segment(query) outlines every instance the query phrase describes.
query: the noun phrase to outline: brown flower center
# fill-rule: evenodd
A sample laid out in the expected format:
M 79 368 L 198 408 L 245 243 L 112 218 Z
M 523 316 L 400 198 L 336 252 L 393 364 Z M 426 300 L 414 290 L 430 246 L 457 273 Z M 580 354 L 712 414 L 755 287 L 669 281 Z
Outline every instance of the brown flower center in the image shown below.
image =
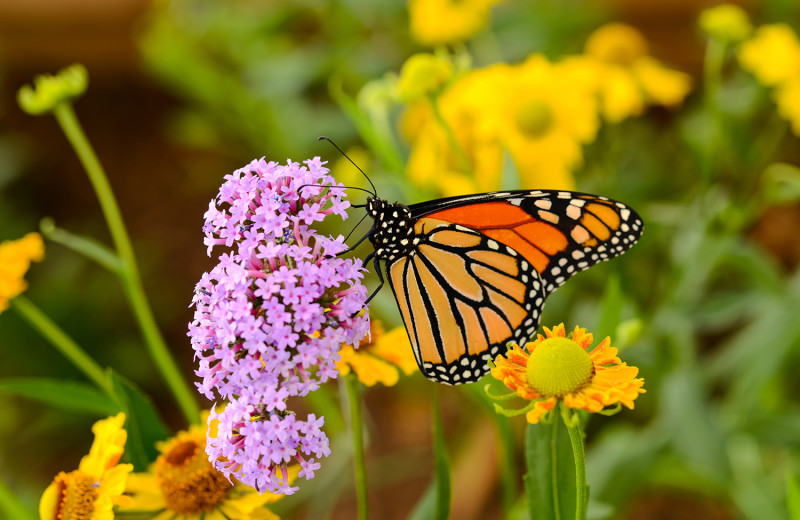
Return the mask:
M 219 472 L 210 463 L 200 445 L 193 441 L 179 441 L 156 460 L 156 475 L 168 508 L 181 515 L 188 515 L 211 511 L 226 499 L 233 485 Z
M 53 519 L 64 520 L 90 520 L 98 494 L 94 480 L 89 476 L 77 470 L 69 473 L 61 472 L 54 478 L 58 494 Z

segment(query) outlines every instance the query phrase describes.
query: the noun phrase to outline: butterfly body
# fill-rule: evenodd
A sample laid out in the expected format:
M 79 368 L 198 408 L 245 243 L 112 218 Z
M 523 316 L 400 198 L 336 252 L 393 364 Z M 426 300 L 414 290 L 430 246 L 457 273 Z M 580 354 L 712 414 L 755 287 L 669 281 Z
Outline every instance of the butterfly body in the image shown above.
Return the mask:
M 504 352 L 508 342 L 521 343 L 535 334 L 545 298 L 572 275 L 597 263 L 623 253 L 635 243 L 642 231 L 642 219 L 628 206 L 604 197 L 565 191 L 536 190 L 499 192 L 441 199 L 408 206 L 375 198 L 367 200 L 366 210 L 375 222 L 369 236 L 373 245 L 375 262 L 383 261 L 387 279 L 395 295 L 420 369 L 429 379 L 448 384 L 475 382 L 488 371 L 487 361 Z

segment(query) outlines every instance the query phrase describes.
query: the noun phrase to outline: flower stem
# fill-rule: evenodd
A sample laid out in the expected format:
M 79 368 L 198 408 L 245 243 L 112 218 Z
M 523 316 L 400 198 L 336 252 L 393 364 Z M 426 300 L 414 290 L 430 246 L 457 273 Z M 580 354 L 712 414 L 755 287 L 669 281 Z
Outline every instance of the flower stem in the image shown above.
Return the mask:
M 110 397 L 115 398 L 111 383 L 106 377 L 102 367 L 93 360 L 86 352 L 38 307 L 24 296 L 20 295 L 11 300 L 11 307 L 25 320 L 67 358 L 93 382 Z
M 576 505 L 575 520 L 586 520 L 588 496 L 588 490 L 586 482 L 586 471 L 585 454 L 579 416 L 573 415 L 569 408 L 562 403 L 560 404 L 561 410 L 561 415 L 568 432 L 572 446 L 575 465 L 576 481 Z
M 726 44 L 714 38 L 709 38 L 704 59 L 704 97 L 711 127 L 707 134 L 704 153 L 702 159 L 701 172 L 705 181 L 710 183 L 714 172 L 712 171 L 714 158 L 719 147 L 719 138 L 723 128 L 722 114 L 719 105 L 719 96 L 722 80 L 722 70 L 724 63 Z
M 474 172 L 468 156 L 455 135 L 450 125 L 442 113 L 438 101 L 437 97 L 432 95 L 428 97 L 435 118 L 439 126 L 444 133 L 460 167 L 464 173 L 474 176 Z
M 553 496 L 552 497 L 553 510 L 554 520 L 561 520 L 560 507 L 560 501 L 558 495 L 559 491 L 558 478 L 558 452 L 557 448 L 558 426 L 557 420 L 553 420 L 550 426 L 550 459 L 552 466 L 550 474 L 552 479 L 551 486 Z
M 118 206 L 107 177 L 76 116 L 71 104 L 65 102 L 57 105 L 53 111 L 55 117 L 75 151 L 87 174 L 98 198 L 118 255 L 122 263 L 119 276 L 143 336 L 145 344 L 151 357 L 167 383 L 188 422 L 196 424 L 199 420 L 199 409 L 194 399 L 193 394 L 177 367 L 159 330 L 143 289 L 133 249 Z
M 345 377 L 347 384 L 347 391 L 350 408 L 351 422 L 351 428 L 353 437 L 354 459 L 354 472 L 357 501 L 357 519 L 364 520 L 368 519 L 368 493 L 365 458 L 363 432 L 362 407 L 362 399 L 359 379 L 352 372 Z

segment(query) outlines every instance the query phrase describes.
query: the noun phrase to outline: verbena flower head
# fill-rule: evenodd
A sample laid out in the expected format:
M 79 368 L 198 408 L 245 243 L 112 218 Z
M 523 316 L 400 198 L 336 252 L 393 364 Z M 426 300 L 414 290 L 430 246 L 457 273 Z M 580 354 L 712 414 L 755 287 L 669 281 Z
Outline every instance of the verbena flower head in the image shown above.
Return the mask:
M 277 476 L 285 473 L 287 462 L 300 456 L 306 463 L 300 476 L 313 477 L 314 459 L 328 454 L 327 437 L 319 431 L 323 418 L 298 421 L 285 403 L 290 396 L 304 396 L 329 379 L 337 377 L 338 349 L 344 344 L 358 344 L 368 331 L 369 319 L 364 313 L 367 289 L 360 283 L 363 273 L 360 261 L 335 257 L 347 248 L 341 237 L 335 238 L 319 235 L 311 226 L 333 213 L 346 218 L 347 203 L 342 189 L 329 189 L 337 186 L 318 157 L 301 164 L 289 161 L 286 165 L 258 160 L 228 176 L 206 212 L 204 230 L 209 253 L 217 246 L 226 248 L 217 265 L 200 279 L 194 296 L 195 314 L 189 333 L 198 362 L 199 390 L 211 400 L 217 396 L 232 403 L 219 415 L 222 435 L 206 447 L 210 458 L 219 470 L 259 489 L 291 491 L 285 478 L 279 482 Z M 297 453 L 299 446 L 315 456 L 307 459 Z M 297 444 L 295 434 L 309 437 L 303 445 Z M 279 427 L 272 437 L 266 429 Z
M 0 314 L 8 308 L 10 300 L 24 291 L 27 287 L 24 276 L 30 267 L 31 263 L 41 261 L 44 256 L 44 244 L 41 236 L 37 233 L 29 233 L 22 239 L 0 242 Z
M 396 327 L 385 333 L 380 321 L 371 320 L 370 338 L 364 338 L 357 350 L 351 346 L 344 346 L 340 352 L 341 359 L 337 364 L 337 368 L 342 375 L 346 375 L 353 371 L 361 382 L 367 386 L 373 386 L 378 383 L 387 386 L 393 386 L 398 382 L 400 370 L 406 375 L 412 375 L 417 369 L 417 365 L 406 330 L 403 326 Z
M 535 424 L 561 400 L 567 407 L 597 413 L 607 407 L 620 404 L 632 409 L 639 394 L 646 391 L 642 388 L 644 380 L 636 377 L 639 368 L 629 366 L 617 357 L 617 349 L 610 346 L 610 338 L 606 338 L 592 350 L 588 350 L 593 341 L 593 335 L 576 326 L 570 338 L 566 335 L 564 325 L 560 324 L 552 329 L 544 328 L 545 336 L 539 335 L 536 340 L 528 343 L 525 350 L 516 344 L 503 356 L 498 356 L 491 371 L 493 377 L 501 381 L 521 398 L 532 401 L 530 405 L 518 413 L 526 412 L 528 423 Z
M 95 438 L 88 455 L 82 458 L 77 470 L 58 474 L 42 495 L 39 508 L 41 520 L 110 520 L 114 518 L 113 506 L 129 504 L 130 499 L 123 495 L 128 475 L 134 467 L 130 464 L 117 464 L 124 451 L 127 433 L 122 427 L 126 416 L 121 413 L 115 416 L 96 422 L 92 428 Z
M 283 496 L 270 493 L 259 493 L 250 487 L 237 482 L 231 483 L 210 463 L 205 453 L 207 437 L 216 437 L 216 430 L 205 425 L 192 425 L 187 431 L 181 431 L 169 440 L 157 444 L 160 454 L 148 473 L 133 473 L 129 477 L 126 493 L 131 496 L 132 502 L 122 511 L 159 513 L 164 516 L 181 518 L 185 520 L 266 520 L 277 517 L 262 506 L 279 500 Z M 295 477 L 299 467 L 289 468 L 290 479 Z M 206 411 L 203 418 L 209 417 Z

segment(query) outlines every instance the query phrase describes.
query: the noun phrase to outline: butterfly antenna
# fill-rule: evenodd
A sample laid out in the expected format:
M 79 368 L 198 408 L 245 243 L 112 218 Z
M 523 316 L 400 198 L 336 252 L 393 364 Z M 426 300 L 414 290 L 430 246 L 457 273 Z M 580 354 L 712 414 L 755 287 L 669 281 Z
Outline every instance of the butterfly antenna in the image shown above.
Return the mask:
M 303 189 L 307 187 L 317 187 L 327 189 L 329 190 L 334 189 L 350 189 L 362 191 L 371 195 L 375 196 L 375 194 L 365 189 L 359 187 L 343 186 L 324 186 L 317 184 L 307 184 L 301 185 L 298 189 L 298 194 Z M 358 207 L 360 206 L 352 205 L 354 207 Z
M 342 155 L 362 173 L 368 181 L 374 191 L 371 194 L 375 197 L 377 197 L 377 191 L 374 185 L 371 180 L 363 170 L 346 154 L 329 138 L 325 136 L 320 136 L 318 139 L 319 141 L 324 140 L 328 141 L 331 145 L 339 151 L 341 155 Z M 363 190 L 368 192 L 367 190 Z

